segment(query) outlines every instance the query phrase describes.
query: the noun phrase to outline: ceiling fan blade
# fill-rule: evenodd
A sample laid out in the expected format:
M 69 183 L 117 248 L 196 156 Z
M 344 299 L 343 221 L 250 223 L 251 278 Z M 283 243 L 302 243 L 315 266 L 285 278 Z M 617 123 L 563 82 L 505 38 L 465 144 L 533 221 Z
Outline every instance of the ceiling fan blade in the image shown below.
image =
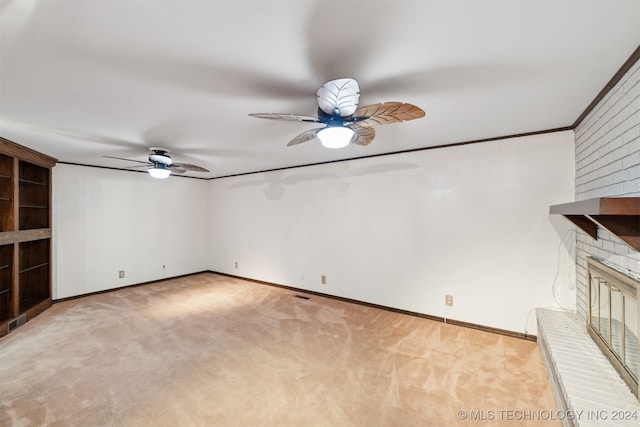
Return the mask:
M 421 109 L 412 104 L 397 102 L 385 102 L 371 105 L 360 108 L 354 114 L 354 123 L 362 127 L 367 127 L 400 122 L 420 118 L 425 116 L 425 112 Z
M 122 158 L 110 156 L 103 156 L 101 157 L 108 158 L 122 160 L 134 162 L 141 163 L 147 165 L 152 165 L 152 163 L 148 162 L 141 161 L 137 160 Z
M 125 169 L 145 168 L 148 168 L 153 165 L 151 164 L 145 164 L 141 165 L 137 165 L 125 167 Z
M 354 135 L 351 140 L 350 143 L 359 145 L 364 146 L 369 145 L 375 137 L 375 130 L 370 127 L 362 127 L 358 125 L 352 125 L 351 128 L 354 132 Z
M 308 130 L 297 136 L 288 143 L 287 146 L 291 146 L 306 142 L 316 138 L 317 137 L 317 133 L 324 128 L 318 128 L 316 129 Z
M 98 64 L 103 68 L 138 77 L 144 78 L 210 94 L 238 96 L 237 95 L 268 98 L 289 99 L 305 98 L 314 91 L 315 85 L 293 81 L 259 70 L 242 68 L 214 62 L 209 59 L 200 61 L 180 59 L 172 56 L 139 51 L 129 52 L 123 49 L 119 49 L 76 44 L 72 46 L 64 46 L 64 54 L 69 57 Z
M 183 168 L 179 167 L 177 167 L 172 164 L 172 165 L 167 168 L 173 173 L 182 174 L 186 172 L 187 172 L 187 170 Z
M 310 116 L 296 114 L 278 113 L 252 113 L 248 116 L 266 119 L 279 120 L 294 121 L 309 122 L 316 123 L 320 123 L 318 118 Z
M 207 169 L 193 164 L 185 163 L 174 163 L 168 167 L 173 170 L 176 169 L 180 169 L 185 171 L 202 172 L 211 172 Z
M 330 81 L 324 84 L 317 92 L 317 99 L 320 109 L 331 116 L 337 110 L 342 118 L 352 115 L 356 111 L 359 99 L 360 90 L 356 80 L 349 78 L 343 78 Z

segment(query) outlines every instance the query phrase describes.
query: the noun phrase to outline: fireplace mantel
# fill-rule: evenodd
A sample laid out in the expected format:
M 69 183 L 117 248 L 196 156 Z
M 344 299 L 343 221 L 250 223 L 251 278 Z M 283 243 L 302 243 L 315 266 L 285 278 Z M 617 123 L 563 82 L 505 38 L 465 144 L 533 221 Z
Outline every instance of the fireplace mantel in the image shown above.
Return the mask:
M 625 197 L 607 198 L 603 197 L 550 206 L 550 214 L 561 214 L 571 221 L 594 239 L 598 240 L 597 227 L 602 227 L 615 235 L 635 250 L 640 252 L 640 197 Z

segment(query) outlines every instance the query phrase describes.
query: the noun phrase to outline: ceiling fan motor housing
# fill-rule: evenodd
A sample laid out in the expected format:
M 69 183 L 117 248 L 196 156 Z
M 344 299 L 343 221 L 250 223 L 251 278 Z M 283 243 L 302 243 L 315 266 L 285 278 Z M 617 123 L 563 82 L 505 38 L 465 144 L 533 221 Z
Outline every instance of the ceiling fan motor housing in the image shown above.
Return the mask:
M 327 125 L 327 127 L 332 127 L 345 126 L 345 122 L 347 122 L 348 117 L 344 117 L 340 115 L 340 111 L 337 107 L 334 111 L 332 115 L 325 112 L 319 108 L 318 111 L 318 115 L 319 121 Z
M 162 164 L 167 166 L 172 164 L 172 160 L 170 156 L 168 155 L 166 151 L 162 150 L 154 150 L 154 153 L 150 154 L 149 157 L 149 161 L 155 164 L 158 163 Z

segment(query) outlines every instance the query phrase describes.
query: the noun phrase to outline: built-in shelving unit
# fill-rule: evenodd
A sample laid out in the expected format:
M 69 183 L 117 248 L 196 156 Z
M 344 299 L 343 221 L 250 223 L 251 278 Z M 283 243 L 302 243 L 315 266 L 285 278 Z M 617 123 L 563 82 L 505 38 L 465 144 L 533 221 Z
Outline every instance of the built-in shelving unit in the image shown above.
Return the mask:
M 51 284 L 51 170 L 56 163 L 55 159 L 14 143 L 0 137 L 0 336 L 4 335 L 52 305 Z
M 28 163 L 24 161 L 19 161 L 19 194 L 20 198 L 19 211 L 19 230 L 49 228 L 49 169 Z
M 24 242 L 19 244 L 19 254 L 20 262 L 18 274 L 19 276 L 19 312 L 23 313 L 36 306 L 43 301 L 51 299 L 50 280 L 50 239 L 44 239 Z
M 0 154 L 0 232 L 11 231 L 13 230 L 13 163 L 13 158 L 6 155 Z
M 12 309 L 13 301 L 12 297 L 13 281 L 13 245 L 2 245 L 0 248 L 0 323 L 11 318 L 13 313 Z

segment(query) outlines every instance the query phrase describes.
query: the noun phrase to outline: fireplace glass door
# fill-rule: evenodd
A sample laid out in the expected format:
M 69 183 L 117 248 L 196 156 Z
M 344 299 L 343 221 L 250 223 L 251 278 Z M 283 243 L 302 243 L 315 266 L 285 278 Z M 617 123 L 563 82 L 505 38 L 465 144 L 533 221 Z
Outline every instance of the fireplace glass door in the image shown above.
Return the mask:
M 640 356 L 639 345 L 640 341 L 638 331 L 639 320 L 638 317 L 638 300 L 636 299 L 629 298 L 625 300 L 624 308 L 625 328 L 625 345 L 624 362 L 629 368 L 636 381 L 637 382 L 640 377 Z
M 638 397 L 638 380 L 640 376 L 639 329 L 639 319 L 638 282 L 636 278 L 625 275 L 620 269 L 608 264 L 604 264 L 605 261 L 589 258 L 588 262 L 589 272 L 589 286 L 588 331 L 634 393 Z

